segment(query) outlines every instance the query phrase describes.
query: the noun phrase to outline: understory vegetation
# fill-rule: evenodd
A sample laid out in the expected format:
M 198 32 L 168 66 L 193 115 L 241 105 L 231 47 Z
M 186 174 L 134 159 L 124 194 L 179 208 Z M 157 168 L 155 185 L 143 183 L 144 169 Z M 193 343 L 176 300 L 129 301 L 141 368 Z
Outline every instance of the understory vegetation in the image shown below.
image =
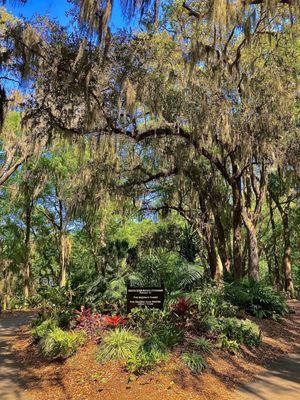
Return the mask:
M 258 326 L 250 320 L 251 310 L 245 309 L 244 294 L 240 300 L 235 296 L 235 306 L 229 302 L 232 284 L 218 285 L 205 281 L 205 287 L 201 289 L 203 282 L 199 282 L 192 285 L 188 294 L 173 292 L 168 293 L 163 311 L 153 308 L 133 308 L 129 314 L 122 306 L 117 310 L 115 304 L 111 304 L 110 311 L 107 315 L 108 303 L 93 306 L 93 310 L 82 306 L 80 310 L 76 310 L 77 299 L 74 293 L 71 303 L 65 304 L 65 289 L 58 289 L 54 289 L 56 299 L 59 290 L 61 294 L 61 303 L 53 304 L 53 308 L 43 308 L 32 323 L 32 331 L 33 339 L 40 348 L 43 355 L 49 359 L 59 358 L 63 359 L 73 354 L 80 347 L 91 341 L 98 347 L 94 357 L 100 364 L 112 360 L 121 360 L 124 364 L 124 369 L 133 377 L 143 374 L 173 358 L 189 368 L 193 374 L 201 372 L 207 367 L 206 357 L 217 350 L 227 351 L 232 354 L 237 354 L 243 346 L 251 347 L 260 345 L 262 336 Z M 286 314 L 286 301 L 281 294 L 267 288 L 268 297 L 271 292 L 274 300 L 274 309 L 270 303 L 266 302 L 266 309 L 263 308 L 265 297 L 255 299 L 260 305 L 261 312 L 258 317 L 271 317 L 277 319 Z M 260 292 L 253 283 L 250 290 Z

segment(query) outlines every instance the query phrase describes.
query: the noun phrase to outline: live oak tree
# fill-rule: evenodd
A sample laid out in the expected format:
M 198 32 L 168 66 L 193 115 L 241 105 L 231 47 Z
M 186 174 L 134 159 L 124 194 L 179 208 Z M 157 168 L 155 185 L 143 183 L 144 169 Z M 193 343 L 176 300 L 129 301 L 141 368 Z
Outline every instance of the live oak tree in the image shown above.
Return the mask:
M 123 171 L 116 164 L 115 177 L 121 173 L 129 175 L 127 179 L 137 185 L 179 174 L 188 176 L 186 165 L 199 157 L 206 158 L 230 188 L 232 196 L 233 265 L 237 280 L 244 276 L 242 225 L 246 227 L 249 265 L 248 272 L 251 279 L 259 280 L 259 262 L 256 229 L 265 195 L 268 173 L 283 144 L 280 140 L 282 131 L 288 132 L 295 92 L 289 90 L 291 75 L 286 78 L 285 73 L 276 59 L 277 47 L 282 46 L 283 37 L 274 31 L 273 22 L 263 13 L 258 20 L 247 17 L 252 35 L 251 53 L 246 45 L 247 33 L 236 33 L 236 25 L 226 37 L 215 36 L 207 32 L 207 23 L 203 26 L 186 14 L 184 10 L 175 6 L 172 13 L 168 10 L 162 23 L 168 22 L 172 35 L 165 32 L 143 33 L 135 37 L 114 37 L 109 54 L 81 39 L 74 37 L 71 44 L 63 31 L 56 31 L 54 37 L 61 36 L 61 41 L 55 40 L 49 57 L 53 58 L 54 52 L 62 55 L 56 68 L 50 67 L 40 71 L 35 98 L 30 110 L 30 117 L 41 113 L 46 128 L 79 137 L 83 135 L 99 137 L 99 144 L 123 147 L 125 140 L 129 142 L 126 152 L 131 169 Z M 52 73 L 59 74 L 62 79 L 58 87 Z M 277 70 L 277 81 L 272 80 L 270 72 Z M 182 28 L 177 28 L 180 19 Z M 139 156 L 134 148 L 140 150 Z
M 35 30 L 28 24 L 24 24 L 17 20 L 3 8 L 0 8 L 0 41 L 1 45 L 0 68 L 1 72 L 0 81 L 0 126 L 1 130 L 0 137 L 1 154 L 0 167 L 0 187 L 16 172 L 25 161 L 38 152 L 43 143 L 42 132 L 37 132 L 33 130 L 29 132 L 21 123 L 21 116 L 22 106 L 25 100 L 24 94 L 19 90 L 23 82 L 31 78 L 32 69 L 37 67 L 38 42 L 40 43 L 40 37 L 38 37 Z

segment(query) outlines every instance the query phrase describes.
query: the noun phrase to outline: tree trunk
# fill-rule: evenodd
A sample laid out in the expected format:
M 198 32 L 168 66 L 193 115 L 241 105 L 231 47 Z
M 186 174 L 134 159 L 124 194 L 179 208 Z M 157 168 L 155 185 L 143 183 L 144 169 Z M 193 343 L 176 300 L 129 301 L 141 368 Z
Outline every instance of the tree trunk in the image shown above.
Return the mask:
M 32 207 L 33 206 L 29 205 L 26 210 L 26 223 L 25 244 L 25 256 L 23 273 L 24 279 L 24 286 L 23 290 L 24 298 L 24 304 L 28 298 L 30 294 L 30 279 L 31 275 L 30 256 L 31 251 L 30 247 L 31 225 L 31 219 Z
M 277 197 L 272 193 L 271 194 L 273 199 L 280 213 L 282 221 L 283 227 L 284 249 L 284 254 L 282 264 L 282 269 L 284 277 L 284 286 L 285 290 L 289 292 L 292 298 L 294 295 L 294 289 L 292 276 L 291 253 L 290 235 L 289 222 L 289 218 L 290 202 L 287 202 L 284 209 Z
M 216 263 L 215 274 L 214 279 L 218 282 L 222 281 L 223 279 L 224 269 L 223 264 L 218 252 L 216 252 Z
M 227 273 L 230 273 L 231 261 L 230 254 L 230 250 L 228 253 L 226 239 L 224 228 L 220 217 L 216 211 L 214 214 L 215 224 L 217 229 L 219 254 L 221 258 L 224 269 Z
M 268 253 L 268 250 L 266 249 L 264 249 L 266 259 L 267 263 L 268 271 L 269 281 L 271 286 L 274 286 L 275 281 L 274 277 L 275 278 L 274 272 L 272 268 L 272 262 L 271 258 Z
M 213 236 L 210 232 L 210 237 L 207 242 L 206 240 L 207 245 L 208 257 L 210 268 L 211 278 L 214 280 L 219 281 L 223 279 L 223 264 L 216 247 L 215 245 L 215 241 Z
M 257 241 L 256 228 L 252 225 L 248 232 L 249 236 L 249 255 L 250 259 L 249 266 L 249 278 L 254 281 L 258 282 L 259 280 L 259 262 L 258 245 Z
M 65 246 L 64 234 L 62 233 L 60 233 L 60 280 L 59 285 L 61 288 L 66 286 L 66 273 Z
M 289 209 L 286 209 L 282 215 L 283 226 L 284 236 L 284 251 L 283 262 L 282 266 L 284 275 L 285 283 L 285 290 L 289 292 L 292 298 L 294 295 L 294 290 L 292 277 L 291 256 L 290 232 L 289 225 Z
M 59 213 L 59 245 L 60 257 L 59 261 L 60 267 L 60 276 L 59 285 L 61 288 L 65 287 L 66 283 L 66 262 L 67 246 L 65 234 L 64 229 L 63 205 L 63 203 L 59 196 L 57 188 L 56 189 L 56 196 L 58 197 Z
M 249 279 L 253 281 L 258 282 L 259 280 L 259 259 L 258 244 L 257 239 L 256 228 L 255 226 L 249 217 L 246 211 L 244 211 L 243 216 L 243 218 L 244 224 L 247 230 L 249 247 L 249 272 L 248 270 Z
M 3 294 L 3 306 L 2 304 L 3 311 L 10 309 L 11 296 L 12 292 L 11 287 L 11 272 L 9 269 L 8 264 L 4 271 Z
M 276 238 L 275 234 L 276 230 L 274 216 L 274 214 L 272 206 L 272 200 L 270 195 L 269 197 L 269 201 L 270 219 L 272 230 L 272 242 L 274 261 L 274 272 L 275 286 L 278 291 L 282 290 L 282 286 L 281 282 L 280 273 L 279 260 L 276 242 Z
M 243 272 L 243 268 L 242 245 L 242 208 L 241 199 L 240 182 L 235 181 L 232 186 L 233 198 L 233 260 L 234 276 L 236 281 L 242 280 Z
M 210 270 L 211 278 L 215 280 L 221 280 L 223 277 L 223 265 L 220 257 L 216 247 L 213 229 L 212 228 L 213 212 L 207 208 L 207 205 L 203 194 L 199 195 L 199 199 L 201 211 L 201 216 L 200 220 L 196 224 L 202 234 L 205 244 L 207 249 L 208 259 Z

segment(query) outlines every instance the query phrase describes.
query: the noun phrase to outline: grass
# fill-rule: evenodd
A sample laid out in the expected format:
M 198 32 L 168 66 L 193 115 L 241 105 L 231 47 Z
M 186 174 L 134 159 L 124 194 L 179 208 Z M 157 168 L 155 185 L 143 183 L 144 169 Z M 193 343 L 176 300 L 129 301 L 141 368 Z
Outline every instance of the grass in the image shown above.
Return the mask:
M 106 336 L 104 336 L 100 345 L 96 356 L 97 360 L 102 362 L 113 359 L 127 359 L 136 353 L 142 344 L 142 339 L 129 331 L 125 329 L 120 328 L 109 332 Z
M 202 356 L 195 352 L 191 352 L 193 353 L 183 353 L 181 357 L 181 358 L 184 363 L 191 371 L 193 373 L 197 374 L 203 372 L 203 371 L 207 366 L 207 364 L 205 360 Z
M 209 340 L 202 336 L 197 338 L 192 341 L 192 344 L 197 347 L 197 349 L 204 353 L 209 353 L 211 352 L 213 348 L 213 344 Z

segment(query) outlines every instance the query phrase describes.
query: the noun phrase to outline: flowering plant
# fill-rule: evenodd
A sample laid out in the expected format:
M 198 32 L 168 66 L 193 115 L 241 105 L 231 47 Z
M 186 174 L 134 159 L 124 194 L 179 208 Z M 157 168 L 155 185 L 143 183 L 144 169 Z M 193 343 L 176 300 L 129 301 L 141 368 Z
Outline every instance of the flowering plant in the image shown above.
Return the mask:
M 102 317 L 104 318 L 103 319 L 104 323 L 108 326 L 116 327 L 120 325 L 125 323 L 125 321 L 122 317 L 117 315 L 115 316 L 110 316 L 106 315 Z

